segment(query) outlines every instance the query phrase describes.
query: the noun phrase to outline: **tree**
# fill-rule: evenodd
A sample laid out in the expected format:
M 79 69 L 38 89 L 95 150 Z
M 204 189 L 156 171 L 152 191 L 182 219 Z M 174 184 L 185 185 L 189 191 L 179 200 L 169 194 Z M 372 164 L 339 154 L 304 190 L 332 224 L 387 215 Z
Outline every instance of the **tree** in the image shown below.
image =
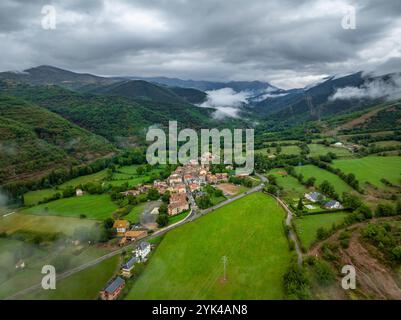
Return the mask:
M 277 193 L 278 188 L 277 187 L 273 185 L 269 185 L 266 190 L 267 190 L 267 193 L 276 195 Z
M 162 200 L 163 202 L 168 204 L 170 199 L 170 191 L 166 191 L 162 196 Z
M 343 204 L 344 206 L 354 210 L 358 209 L 362 204 L 362 202 L 360 198 L 356 196 L 349 193 L 344 192 L 342 198 Z
M 375 214 L 378 217 L 382 217 L 395 215 L 395 211 L 393 207 L 391 205 L 385 204 L 379 204 L 376 209 Z
M 315 177 L 312 177 L 308 178 L 305 182 L 305 186 L 308 187 L 313 187 L 316 181 L 316 178 Z
M 153 200 L 158 200 L 160 198 L 160 194 L 157 189 L 152 188 L 150 189 L 149 190 L 147 194 L 147 198 L 150 200 L 155 201 Z
M 303 203 L 302 198 L 300 198 L 298 203 L 297 208 L 299 210 L 303 210 Z
M 196 202 L 197 206 L 201 209 L 205 209 L 211 207 L 213 205 L 209 196 L 208 195 L 204 195 L 196 198 Z
M 158 224 L 158 225 L 160 228 L 165 226 L 169 223 L 168 222 L 169 219 L 167 214 L 159 214 L 156 221 Z
M 363 204 L 363 205 L 360 206 L 357 210 L 358 213 L 362 214 L 365 218 L 366 219 L 371 219 L 373 216 L 372 210 L 368 206 Z
M 168 211 L 168 207 L 166 203 L 162 203 L 159 208 L 159 214 L 166 214 L 167 216 Z

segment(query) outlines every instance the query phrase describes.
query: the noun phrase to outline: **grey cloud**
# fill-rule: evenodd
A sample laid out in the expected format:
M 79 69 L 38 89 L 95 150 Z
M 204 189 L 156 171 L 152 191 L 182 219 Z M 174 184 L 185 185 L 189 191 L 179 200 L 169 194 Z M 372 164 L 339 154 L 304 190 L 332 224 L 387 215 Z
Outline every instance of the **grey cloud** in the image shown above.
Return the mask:
M 401 36 L 401 4 L 399 0 L 388 0 L 384 2 L 343 0 L 329 1 L 254 0 L 250 1 L 184 0 L 85 1 L 81 0 L 66 1 L 54 0 L 59 19 L 56 30 L 51 31 L 40 29 L 41 7 L 50 1 L 15 1 L 7 0 L 0 3 L 0 46 L 4 46 L 0 52 L 0 70 L 21 69 L 42 64 L 50 64 L 77 71 L 88 72 L 104 75 L 131 75 L 154 76 L 161 75 L 185 78 L 217 80 L 265 80 L 289 87 L 306 85 L 309 79 L 316 79 L 325 75 L 363 70 L 387 70 L 390 66 L 400 72 L 401 66 L 395 59 L 397 54 L 401 55 L 401 44 L 395 40 Z M 357 30 L 345 30 L 341 28 L 342 8 L 346 4 L 357 5 Z

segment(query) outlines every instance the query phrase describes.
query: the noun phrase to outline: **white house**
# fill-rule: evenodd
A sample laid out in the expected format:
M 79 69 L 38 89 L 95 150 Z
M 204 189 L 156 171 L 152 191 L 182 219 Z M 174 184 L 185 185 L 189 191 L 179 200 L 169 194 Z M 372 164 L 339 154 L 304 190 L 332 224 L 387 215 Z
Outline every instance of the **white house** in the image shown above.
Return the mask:
M 132 257 L 127 263 L 122 266 L 122 275 L 129 278 L 130 276 L 131 278 L 133 267 L 134 269 L 135 264 L 139 262 L 139 258 L 135 257 Z
M 310 201 L 314 203 L 318 201 L 320 196 L 322 195 L 318 192 L 312 192 L 310 193 L 305 194 L 305 198 Z
M 341 203 L 335 200 L 333 200 L 328 202 L 323 206 L 327 209 L 342 209 L 342 205 L 340 204 Z
M 82 189 L 76 189 L 76 195 L 77 197 L 82 196 L 84 195 L 82 194 L 84 194 Z
M 151 247 L 149 243 L 145 241 L 144 241 L 139 244 L 134 252 L 135 256 L 137 257 L 142 261 L 146 261 L 151 250 Z

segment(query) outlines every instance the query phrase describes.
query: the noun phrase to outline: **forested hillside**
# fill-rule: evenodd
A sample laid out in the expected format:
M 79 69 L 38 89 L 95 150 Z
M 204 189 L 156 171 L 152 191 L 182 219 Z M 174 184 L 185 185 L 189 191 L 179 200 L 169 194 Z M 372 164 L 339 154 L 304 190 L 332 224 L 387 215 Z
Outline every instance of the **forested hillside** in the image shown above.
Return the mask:
M 89 132 L 73 124 L 59 116 L 45 109 L 17 98 L 4 95 L 0 95 L 0 145 L 1 149 L 0 158 L 0 181 L 29 176 L 40 171 L 46 171 L 61 166 L 84 163 L 114 153 L 116 149 L 105 139 Z

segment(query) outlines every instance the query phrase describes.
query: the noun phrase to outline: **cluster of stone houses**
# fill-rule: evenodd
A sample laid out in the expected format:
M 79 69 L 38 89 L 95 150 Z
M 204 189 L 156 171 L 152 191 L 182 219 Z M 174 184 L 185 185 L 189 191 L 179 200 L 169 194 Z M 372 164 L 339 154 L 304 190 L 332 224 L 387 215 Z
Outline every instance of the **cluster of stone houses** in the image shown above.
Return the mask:
M 136 264 L 146 262 L 150 254 L 151 250 L 151 246 L 148 242 L 142 241 L 138 245 L 132 252 L 133 256 L 125 263 L 121 266 L 121 276 L 118 276 L 108 283 L 104 289 L 100 291 L 100 296 L 102 300 L 116 300 L 125 286 L 125 281 L 123 277 L 127 278 L 131 277 Z
M 315 192 L 306 193 L 304 196 L 306 199 L 313 203 L 316 203 L 325 199 L 325 196 L 324 195 L 320 193 L 315 191 Z M 323 207 L 326 209 L 331 210 L 338 209 L 342 209 L 343 207 L 339 201 L 335 200 L 331 200 L 323 204 Z
M 147 191 L 152 188 L 156 189 L 161 195 L 168 191 L 171 193 L 170 202 L 168 206 L 168 215 L 176 215 L 184 211 L 189 209 L 188 197 L 192 195 L 196 195 L 201 193 L 202 186 L 209 184 L 215 184 L 228 181 L 229 177 L 227 173 L 220 173 L 212 174 L 209 170 L 209 165 L 203 163 L 213 161 L 214 158 L 212 154 L 205 152 L 200 159 L 200 163 L 196 160 L 191 160 L 188 164 L 177 167 L 165 181 L 155 180 L 152 185 L 142 185 L 134 189 L 123 192 L 122 194 L 126 196 L 131 195 L 136 196 Z

